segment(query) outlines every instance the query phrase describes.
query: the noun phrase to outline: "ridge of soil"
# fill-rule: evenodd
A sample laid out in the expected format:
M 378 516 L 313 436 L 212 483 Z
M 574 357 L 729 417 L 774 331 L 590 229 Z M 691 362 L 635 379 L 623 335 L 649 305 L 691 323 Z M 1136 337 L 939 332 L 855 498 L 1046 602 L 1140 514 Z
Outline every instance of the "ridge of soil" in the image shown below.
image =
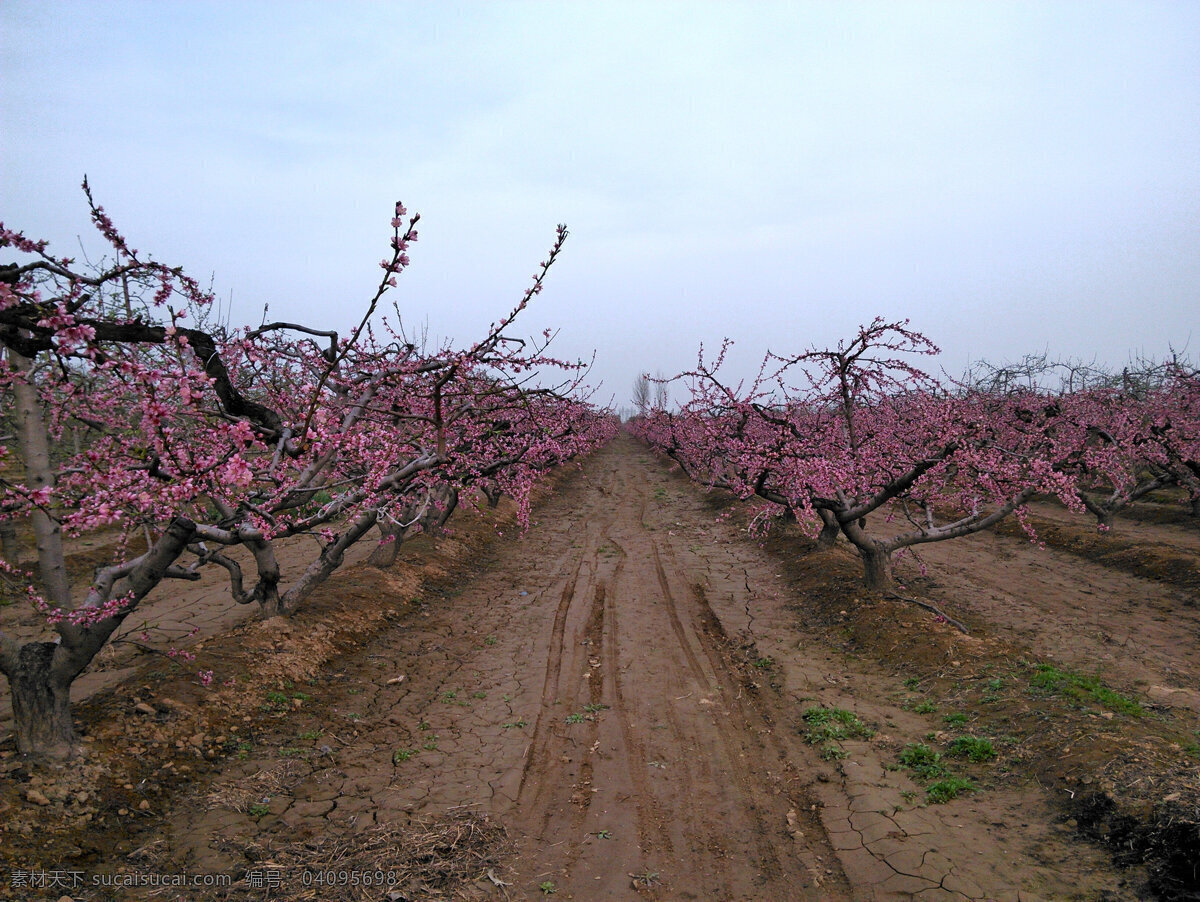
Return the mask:
M 1185 606 L 1168 583 L 1147 611 L 1165 620 L 1143 644 L 1141 622 L 1126 625 L 1137 657 L 1113 656 L 1094 687 L 1093 649 L 1105 647 L 1079 594 L 1100 579 L 1147 580 L 1065 554 L 1042 566 L 1074 577 L 1043 585 L 1028 542 L 999 535 L 948 543 L 926 555 L 928 576 L 902 566 L 906 589 L 969 624 L 968 636 L 903 600 L 862 594 L 857 563 L 844 547 L 819 552 L 793 528 L 775 529 L 760 546 L 745 535 L 743 508 L 698 490 L 624 435 L 558 481 L 558 493 L 537 504 L 529 532 L 487 541 L 457 537 L 405 546 L 411 565 L 383 573 L 362 566 L 334 576 L 318 602 L 290 621 L 248 624 L 203 642 L 196 662 L 236 681 L 214 693 L 167 674 L 133 680 L 83 706 L 92 739 L 88 763 L 71 775 L 46 775 L 8 758 L 0 805 L 7 822 L 3 854 L 11 868 L 54 867 L 146 877 L 163 873 L 229 874 L 235 885 L 219 889 L 88 889 L 72 899 L 714 899 L 1088 899 L 1185 898 L 1197 888 L 1200 750 L 1190 751 L 1197 715 L 1168 691 L 1200 685 L 1173 620 Z M 311 875 L 338 870 L 386 875 L 387 885 L 314 884 Z M 964 738 L 989 742 L 997 757 L 975 761 L 952 754 Z M 1143 665 L 1151 668 L 1172 705 L 1136 684 Z M 905 764 L 920 747 L 937 772 Z M 959 797 L 935 805 L 935 795 L 954 782 Z M 1102 842 L 1130 850 L 1115 866 Z M 0 898 L 35 898 L 5 885 Z M 275 873 L 276 889 L 253 883 Z M 1063 620 L 1044 640 L 1038 629 Z
M 1183 597 L 1184 603 L 1194 605 L 1200 602 L 1200 533 L 1180 526 L 1118 520 L 1110 531 L 1099 531 L 1093 520 L 1049 505 L 1036 505 L 1026 519 L 1041 542 L 1111 568 L 1152 580 L 1161 580 L 1189 590 Z M 1020 537 L 1026 536 L 1016 521 L 1004 521 L 995 530 L 1001 535 Z

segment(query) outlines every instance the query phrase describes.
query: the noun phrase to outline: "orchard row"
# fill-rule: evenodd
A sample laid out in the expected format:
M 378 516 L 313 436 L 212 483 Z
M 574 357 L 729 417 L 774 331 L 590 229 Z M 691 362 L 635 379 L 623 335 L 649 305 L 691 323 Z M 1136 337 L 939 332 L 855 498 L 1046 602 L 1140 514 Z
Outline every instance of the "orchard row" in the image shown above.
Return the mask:
M 893 556 L 913 546 L 965 536 L 988 528 L 1011 514 L 1024 521 L 1025 506 L 1037 495 L 1053 495 L 1071 510 L 1091 513 L 1106 530 L 1119 510 L 1168 484 L 1183 487 L 1195 515 L 1200 515 L 1200 373 L 1177 360 L 1112 376 L 1075 366 L 1053 385 L 1044 384 L 1054 367 L 1044 362 L 1023 368 L 985 368 L 962 380 L 936 379 L 913 362 L 939 352 L 934 343 L 904 322 L 876 320 L 834 349 L 812 350 L 790 357 L 767 354 L 754 382 L 730 385 L 720 377 L 727 344 L 713 363 L 701 358 L 695 370 L 679 376 L 691 395 L 678 413 L 645 405 L 632 430 L 652 447 L 673 457 L 693 479 L 748 499 L 756 496 L 776 513 L 797 517 L 825 546 L 844 536 L 862 559 L 866 586 L 880 590 L 891 586 Z
M 513 321 L 539 291 L 568 234 L 563 226 L 520 302 L 477 343 L 426 348 L 406 337 L 398 318 L 376 316 L 381 301 L 407 265 L 419 218 L 397 204 L 377 290 L 350 336 L 311 324 L 276 322 L 240 328 L 214 320 L 212 297 L 180 268 L 167 267 L 130 246 L 84 185 L 93 222 L 110 254 L 100 266 L 82 267 L 0 224 L 0 243 L 22 259 L 0 267 L 0 386 L 7 429 L 0 451 L 0 523 L 9 525 L 0 576 L 27 595 L 58 634 L 54 642 L 22 642 L 0 631 L 0 668 L 10 681 L 18 748 L 25 754 L 62 759 L 78 752 L 69 703 L 70 686 L 147 594 L 168 579 L 197 580 L 203 568 L 223 568 L 232 600 L 260 606 L 263 616 L 290 615 L 341 565 L 350 546 L 370 535 L 380 540 L 372 558 L 386 566 L 407 529 L 442 523 L 462 500 L 468 507 L 511 495 L 526 518 L 530 489 L 543 472 L 603 444 L 616 433 L 616 420 L 586 403 L 579 385 L 585 366 L 549 356 L 549 332 L 534 343 L 512 335 Z M 87 588 L 73 592 L 67 578 L 63 539 L 101 528 L 118 529 L 123 538 Z M 285 572 L 276 553 L 279 541 L 298 535 L 318 536 L 311 558 L 296 572 Z M 37 542 L 37 575 L 17 566 L 11 525 L 27 519 Z

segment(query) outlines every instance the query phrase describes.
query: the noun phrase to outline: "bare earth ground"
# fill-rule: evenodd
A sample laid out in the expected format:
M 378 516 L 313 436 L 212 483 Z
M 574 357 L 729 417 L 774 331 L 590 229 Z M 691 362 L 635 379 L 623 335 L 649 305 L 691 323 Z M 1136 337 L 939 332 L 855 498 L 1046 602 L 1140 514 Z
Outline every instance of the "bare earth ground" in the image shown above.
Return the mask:
M 1071 517 L 1064 510 L 1038 504 L 1031 519 L 1042 540 L 1059 539 L 1061 547 L 1038 547 L 1011 522 L 1004 530 L 921 547 L 918 553 L 927 566 L 927 578 L 922 580 L 914 567 L 904 568 L 914 586 L 949 599 L 948 615 L 984 627 L 1031 651 L 1039 659 L 1048 657 L 1103 677 L 1113 684 L 1147 693 L 1153 700 L 1200 715 L 1200 553 L 1196 532 L 1174 527 L 1119 520 L 1111 537 L 1098 537 L 1088 518 Z M 1170 580 L 1154 568 L 1165 562 L 1192 577 Z M 1087 551 L 1094 544 L 1101 552 L 1088 559 L 1070 549 Z M 1119 552 L 1102 553 L 1115 546 Z
M 1188 731 L 1200 728 L 1188 693 L 1198 689 L 1195 592 L 1066 550 L 1035 548 L 1019 536 L 988 536 L 926 548 L 927 576 L 905 569 L 907 589 L 969 624 L 968 637 L 905 601 L 860 597 L 855 563 L 843 548 L 819 553 L 784 531 L 759 548 L 704 494 L 624 436 L 599 453 L 537 509 L 532 530 L 479 547 L 472 574 L 418 594 L 413 580 L 358 567 L 330 582 L 327 607 L 289 623 L 256 624 L 204 643 L 202 664 L 239 680 L 210 695 L 168 676 L 127 684 L 82 712 L 116 726 L 95 730 L 85 803 L 11 760 L 1 802 L 9 867 L 71 868 L 86 873 L 232 875 L 231 890 L 77 890 L 68 898 L 323 899 L 573 898 L 578 899 L 1118 899 L 1183 897 L 1177 871 L 1159 875 L 1173 848 L 1195 864 L 1185 840 L 1140 827 L 1195 810 L 1200 758 L 1187 747 Z M 1050 660 L 1144 703 L 1138 711 L 1031 680 L 1036 663 Z M 901 751 L 918 743 L 941 753 L 942 775 L 971 780 L 976 790 L 933 805 L 932 780 L 901 764 Z M 1082 841 L 1079 833 L 1149 852 L 1151 869 L 1116 868 L 1103 846 Z M 990 737 L 1000 757 L 979 763 L 950 756 L 951 742 L 961 736 Z M 1155 547 L 1195 556 L 1167 525 L 1136 535 L 1152 563 Z M 813 709 L 853 712 L 858 729 L 823 735 Z M 337 872 L 387 875 L 384 888 L 342 885 Z M 28 816 L 62 820 L 51 838 L 20 829 Z M 129 713 L 137 700 L 158 710 L 153 719 Z

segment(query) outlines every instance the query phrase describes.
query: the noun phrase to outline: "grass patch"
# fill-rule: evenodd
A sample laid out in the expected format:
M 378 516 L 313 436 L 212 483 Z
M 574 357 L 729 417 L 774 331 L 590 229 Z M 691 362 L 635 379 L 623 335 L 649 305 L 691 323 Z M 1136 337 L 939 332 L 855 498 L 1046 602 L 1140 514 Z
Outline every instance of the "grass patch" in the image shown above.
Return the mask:
M 814 707 L 805 711 L 802 717 L 808 728 L 803 734 L 805 741 L 811 744 L 816 744 L 858 738 L 868 739 L 874 735 L 874 730 L 867 726 L 854 714 L 848 710 L 836 708 Z
M 940 780 L 930 785 L 926 791 L 927 799 L 934 804 L 944 804 L 956 798 L 961 794 L 976 791 L 971 781 L 961 777 L 951 776 Z
M 1093 701 L 1111 711 L 1137 717 L 1145 714 L 1145 709 L 1138 703 L 1103 685 L 1098 678 L 1066 671 L 1049 664 L 1039 664 L 1030 680 L 1031 686 L 1045 692 L 1068 696 L 1080 702 Z
M 997 755 L 992 743 L 986 739 L 970 736 L 962 736 L 953 740 L 948 747 L 947 754 L 954 757 L 964 757 L 973 762 L 985 762 L 994 759 Z
M 947 772 L 941 762 L 942 756 L 925 743 L 909 743 L 902 750 L 899 757 L 900 763 L 911 771 L 915 777 L 924 781 L 931 780 L 944 776 Z

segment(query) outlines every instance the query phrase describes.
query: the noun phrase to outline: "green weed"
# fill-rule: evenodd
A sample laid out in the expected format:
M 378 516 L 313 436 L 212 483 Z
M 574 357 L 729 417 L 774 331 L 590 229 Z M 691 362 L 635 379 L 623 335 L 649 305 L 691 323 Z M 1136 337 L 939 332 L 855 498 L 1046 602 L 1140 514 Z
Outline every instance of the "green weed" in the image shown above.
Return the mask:
M 971 736 L 962 736 L 953 740 L 948 747 L 947 754 L 956 757 L 965 757 L 974 762 L 985 762 L 994 759 L 997 754 L 990 740 Z
M 943 804 L 958 797 L 962 793 L 975 791 L 974 785 L 967 779 L 951 776 L 930 785 L 926 791 L 928 800 L 934 804 Z
M 914 776 L 922 780 L 931 780 L 942 776 L 946 773 L 946 769 L 941 763 L 941 755 L 928 746 L 922 743 L 909 743 L 902 750 L 899 757 L 900 763 L 911 770 Z
M 809 729 L 803 733 L 806 742 L 813 744 L 857 738 L 869 738 L 874 735 L 874 730 L 867 726 L 854 714 L 848 710 L 836 708 L 815 707 L 806 710 L 802 716 Z
M 1145 712 L 1144 708 L 1137 702 L 1123 696 L 1102 684 L 1098 678 L 1066 671 L 1049 664 L 1039 664 L 1030 680 L 1032 687 L 1047 692 L 1068 696 L 1080 702 L 1093 701 L 1112 711 L 1132 716 L 1142 716 Z

